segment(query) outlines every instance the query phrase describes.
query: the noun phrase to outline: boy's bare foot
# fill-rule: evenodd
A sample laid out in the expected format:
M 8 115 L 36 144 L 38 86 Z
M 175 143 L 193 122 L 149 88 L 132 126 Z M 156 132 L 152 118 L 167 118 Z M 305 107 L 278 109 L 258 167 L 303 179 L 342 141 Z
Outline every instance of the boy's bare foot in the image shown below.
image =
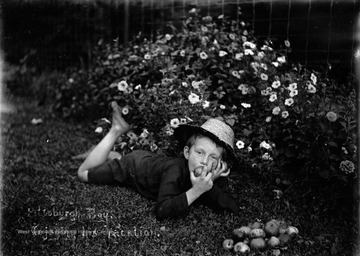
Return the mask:
M 115 132 L 117 136 L 119 136 L 125 133 L 130 129 L 130 125 L 124 120 L 121 113 L 121 109 L 115 101 L 114 100 L 111 104 L 112 110 L 113 108 L 112 119 L 112 125 L 110 131 L 111 131 Z

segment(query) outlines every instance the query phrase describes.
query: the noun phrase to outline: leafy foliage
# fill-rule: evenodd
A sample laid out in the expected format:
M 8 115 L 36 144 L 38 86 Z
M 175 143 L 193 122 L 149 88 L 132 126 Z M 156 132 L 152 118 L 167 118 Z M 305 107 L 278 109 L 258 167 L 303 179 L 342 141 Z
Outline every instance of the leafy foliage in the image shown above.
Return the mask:
M 100 41 L 94 51 L 94 62 L 90 70 L 80 70 L 71 74 L 66 84 L 59 88 L 53 110 L 58 110 L 66 117 L 88 116 L 99 120 L 97 132 L 103 136 L 109 126 L 103 117 L 107 115 L 109 110 L 108 106 L 111 101 L 117 101 L 122 108 L 124 117 L 134 125 L 134 129 L 122 138 L 116 147 L 120 152 L 125 153 L 136 148 L 146 148 L 160 153 L 175 154 L 176 149 L 171 136 L 173 129 L 181 123 L 201 124 L 209 117 L 221 118 L 233 127 L 237 138 L 236 153 L 244 165 L 270 178 L 277 177 L 284 181 L 294 176 L 303 181 L 322 182 L 332 189 L 336 183 L 337 193 L 341 193 L 342 186 L 351 186 L 356 172 L 354 164 L 357 160 L 355 113 L 355 91 L 351 84 L 339 84 L 327 77 L 325 73 L 308 70 L 300 65 L 287 63 L 287 55 L 291 50 L 289 40 L 276 47 L 270 40 L 261 41 L 253 35 L 247 24 L 228 19 L 222 15 L 215 18 L 209 16 L 201 17 L 198 9 L 192 9 L 180 30 L 169 24 L 167 34 L 160 34 L 153 40 L 148 40 L 140 35 L 126 46 L 117 43 L 107 44 Z

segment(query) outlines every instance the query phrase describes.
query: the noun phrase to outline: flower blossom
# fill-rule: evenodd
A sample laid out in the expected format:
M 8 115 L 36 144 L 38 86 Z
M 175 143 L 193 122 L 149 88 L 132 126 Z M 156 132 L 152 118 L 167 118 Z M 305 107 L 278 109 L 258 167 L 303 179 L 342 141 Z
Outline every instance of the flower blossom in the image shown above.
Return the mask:
M 317 89 L 316 91 L 316 87 L 309 82 L 308 84 L 307 82 L 307 92 L 310 93 L 316 93 Z
M 200 90 L 200 85 L 204 84 L 203 83 L 202 81 L 192 81 L 192 87 L 195 89 Z
M 167 34 L 166 33 L 165 37 L 167 41 L 170 41 L 172 39 L 173 35 Z
M 280 56 L 282 57 L 278 57 L 277 60 L 279 63 L 285 63 L 286 61 L 286 60 L 285 56 Z
M 280 81 L 274 81 L 271 86 L 275 89 L 279 87 L 280 87 L 281 84 Z
M 172 128 L 177 128 L 180 124 L 180 122 L 178 118 L 173 118 L 172 120 L 171 118 L 170 125 Z
M 317 81 L 317 79 L 316 74 L 315 76 L 312 72 L 310 79 L 311 79 L 313 84 L 316 85 Z
M 270 96 L 269 101 L 271 102 L 275 102 L 273 101 L 277 100 L 277 94 L 276 93 L 272 93 Z
M 180 52 L 180 56 L 184 57 L 186 53 L 185 50 L 181 50 Z
M 267 81 L 268 79 L 268 75 L 264 73 L 260 73 L 262 74 L 260 76 L 262 80 Z
M 201 52 L 200 54 L 200 58 L 203 59 L 207 59 L 208 57 L 208 56 L 205 52 Z
M 296 90 L 297 88 L 297 83 L 293 83 L 289 84 L 289 85 L 288 89 L 291 90 Z
M 126 106 L 122 108 L 122 113 L 123 115 L 127 115 L 129 112 L 129 108 L 130 107 Z
M 148 53 L 144 55 L 144 59 L 147 60 L 151 59 L 151 55 Z
M 285 40 L 284 43 L 286 47 L 290 47 L 290 41 L 289 40 Z
M 244 142 L 239 140 L 239 141 L 236 142 L 236 147 L 239 149 L 243 149 L 245 145 Z
M 294 89 L 296 90 L 291 90 L 289 94 L 290 97 L 294 97 L 294 96 L 298 95 L 298 90 Z
M 275 106 L 277 107 L 273 108 L 272 113 L 274 115 L 278 115 L 279 114 L 281 110 L 279 106 Z
M 250 108 L 251 106 L 251 104 L 247 103 L 241 103 L 241 106 L 245 108 Z
M 232 75 L 239 79 L 241 78 L 241 77 L 238 71 L 234 70 L 233 72 L 232 70 Z
M 264 148 L 268 150 L 270 150 L 272 148 L 270 144 L 269 144 L 265 141 L 264 141 L 260 143 L 260 148 Z
M 272 158 L 268 152 L 266 152 L 262 157 L 263 160 L 267 160 L 271 161 L 272 159 Z
M 95 129 L 95 133 L 99 133 L 99 134 L 103 132 L 103 128 L 102 127 L 98 127 Z
M 355 166 L 353 162 L 348 160 L 345 160 L 341 162 L 339 167 L 341 171 L 345 172 L 346 174 L 353 173 L 355 170 Z
M 195 104 L 199 102 L 200 101 L 200 97 L 197 95 L 191 92 L 191 93 L 188 97 L 188 98 L 190 102 L 190 103 Z
M 289 112 L 287 111 L 283 111 L 281 115 L 283 119 L 284 118 L 287 118 L 289 116 Z
M 236 61 L 237 60 L 241 60 L 241 58 L 245 55 L 242 53 L 236 53 L 235 56 Z
M 270 122 L 272 118 L 271 116 L 268 116 L 265 121 L 268 122 Z
M 228 53 L 224 51 L 220 50 L 219 52 L 219 56 L 222 57 L 227 55 Z
M 290 106 L 294 103 L 294 99 L 292 98 L 287 98 L 285 101 L 285 105 Z
M 245 49 L 244 52 L 245 55 L 254 55 L 254 52 L 250 49 Z
M 205 101 L 202 102 L 202 107 L 205 109 L 209 107 L 210 106 L 210 102 L 205 100 Z
M 326 114 L 326 118 L 331 122 L 335 122 L 337 119 L 337 114 L 331 111 L 330 111 Z

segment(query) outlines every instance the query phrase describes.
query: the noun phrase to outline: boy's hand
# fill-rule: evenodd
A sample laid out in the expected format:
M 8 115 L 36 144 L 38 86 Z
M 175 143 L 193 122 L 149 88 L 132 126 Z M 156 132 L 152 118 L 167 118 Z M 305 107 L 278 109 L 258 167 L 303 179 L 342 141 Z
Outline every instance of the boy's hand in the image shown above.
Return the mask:
M 201 194 L 211 189 L 213 185 L 212 173 L 210 172 L 208 172 L 208 166 L 207 168 L 206 166 L 202 168 L 200 176 L 196 177 L 195 175 L 195 171 L 198 171 L 198 169 L 191 171 L 190 172 L 190 177 L 193 187 L 197 192 Z
M 212 167 L 212 177 L 211 177 L 213 181 L 220 177 L 225 177 L 229 175 L 230 171 L 230 169 L 228 169 L 227 163 L 221 160 L 219 160 L 217 166 L 216 165 L 213 169 Z

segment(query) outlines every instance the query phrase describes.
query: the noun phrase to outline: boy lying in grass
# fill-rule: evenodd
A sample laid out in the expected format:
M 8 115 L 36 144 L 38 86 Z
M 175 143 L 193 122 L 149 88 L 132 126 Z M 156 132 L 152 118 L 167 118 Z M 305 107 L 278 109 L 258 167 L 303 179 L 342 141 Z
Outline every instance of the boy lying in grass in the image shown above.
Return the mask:
M 106 135 L 90 153 L 78 169 L 78 176 L 81 181 L 97 184 L 119 185 L 131 187 L 145 197 L 156 200 L 155 213 L 157 218 L 161 219 L 183 215 L 189 212 L 189 207 L 197 198 L 212 209 L 221 211 L 226 210 L 238 215 L 238 208 L 234 200 L 226 190 L 227 181 L 226 177 L 230 172 L 226 159 L 236 160 L 233 149 L 234 137 L 234 132 L 228 125 L 217 119 L 210 119 L 201 126 L 181 125 L 174 130 L 174 136 L 183 146 L 184 158 L 176 158 L 161 156 L 148 151 L 136 150 L 124 156 L 116 152 L 111 151 L 118 138 L 130 129 L 129 124 L 122 118 L 121 109 L 115 101 L 111 104 L 113 111 L 111 128 Z

